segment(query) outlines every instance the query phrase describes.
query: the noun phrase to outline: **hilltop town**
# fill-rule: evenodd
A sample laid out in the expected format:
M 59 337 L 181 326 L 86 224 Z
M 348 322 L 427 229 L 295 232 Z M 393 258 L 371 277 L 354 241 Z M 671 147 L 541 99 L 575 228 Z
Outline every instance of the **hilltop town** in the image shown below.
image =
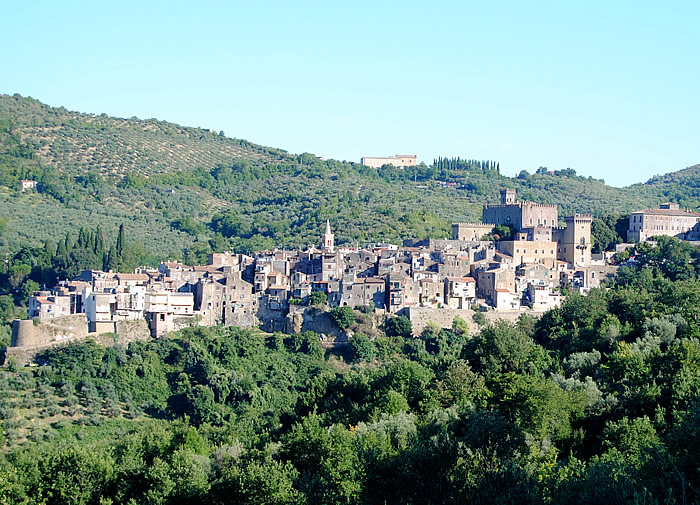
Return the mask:
M 244 328 L 259 327 L 266 331 L 294 332 L 296 316 L 319 300 L 329 307 L 350 307 L 387 315 L 405 315 L 412 320 L 432 321 L 447 327 L 461 311 L 496 311 L 505 317 L 527 311 L 542 312 L 561 304 L 563 290 L 585 293 L 615 270 L 601 255 L 591 255 L 591 214 L 567 215 L 561 228 L 557 206 L 518 200 L 514 189 L 503 189 L 500 204 L 485 204 L 482 223 L 453 223 L 451 239 L 405 240 L 402 245 L 376 244 L 366 247 L 337 247 L 330 222 L 326 222 L 318 248 L 290 251 L 283 250 L 261 251 L 251 255 L 213 252 L 207 265 L 186 265 L 179 262 L 162 262 L 157 269 L 141 268 L 131 272 L 84 271 L 73 279 L 61 281 L 53 289 L 36 292 L 29 300 L 29 318 L 56 323 L 63 317 L 73 317 L 71 328 L 86 326 L 78 331 L 52 332 L 50 336 L 36 337 L 27 324 L 15 323 L 11 348 L 48 345 L 80 335 L 122 332 L 126 321 L 146 321 L 151 336 L 158 337 L 188 325 L 232 325 Z M 499 229 L 512 232 L 510 237 L 486 236 Z

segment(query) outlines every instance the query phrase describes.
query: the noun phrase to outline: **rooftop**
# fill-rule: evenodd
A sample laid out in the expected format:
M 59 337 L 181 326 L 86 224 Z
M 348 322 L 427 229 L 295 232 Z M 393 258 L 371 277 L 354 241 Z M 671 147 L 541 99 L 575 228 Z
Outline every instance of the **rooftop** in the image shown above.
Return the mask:
M 637 215 L 642 214 L 650 215 L 671 216 L 695 217 L 700 218 L 700 213 L 693 212 L 687 209 L 646 209 L 641 211 L 637 211 L 632 213 Z

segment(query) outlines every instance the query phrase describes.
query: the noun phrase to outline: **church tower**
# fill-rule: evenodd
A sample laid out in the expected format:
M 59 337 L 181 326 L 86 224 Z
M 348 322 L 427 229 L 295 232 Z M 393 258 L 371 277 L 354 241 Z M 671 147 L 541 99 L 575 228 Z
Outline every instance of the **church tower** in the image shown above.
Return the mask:
M 331 230 L 329 220 L 327 220 L 325 232 L 322 235 L 322 251 L 325 253 L 334 253 L 334 235 Z

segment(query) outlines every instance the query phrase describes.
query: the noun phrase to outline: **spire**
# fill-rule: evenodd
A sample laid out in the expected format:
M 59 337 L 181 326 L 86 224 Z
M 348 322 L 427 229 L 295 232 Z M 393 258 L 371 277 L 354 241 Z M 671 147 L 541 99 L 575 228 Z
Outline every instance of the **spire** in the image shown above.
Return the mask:
M 326 253 L 334 253 L 334 236 L 331 230 L 329 220 L 327 220 L 326 227 L 325 231 L 322 236 L 322 251 Z

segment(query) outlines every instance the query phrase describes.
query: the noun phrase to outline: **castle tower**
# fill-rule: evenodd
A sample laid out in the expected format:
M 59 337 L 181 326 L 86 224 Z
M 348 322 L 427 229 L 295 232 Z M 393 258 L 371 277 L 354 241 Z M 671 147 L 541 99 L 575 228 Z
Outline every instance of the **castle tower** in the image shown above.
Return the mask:
M 514 189 L 505 188 L 500 190 L 501 201 L 501 205 L 508 205 L 516 203 L 516 190 Z
M 569 216 L 565 216 L 566 228 L 557 230 L 557 240 L 558 244 L 557 249 L 559 259 L 567 262 L 573 267 L 588 267 L 591 263 L 591 237 L 592 215 L 588 214 L 576 214 Z
M 322 251 L 325 253 L 334 253 L 334 235 L 331 230 L 329 220 L 327 220 L 325 232 L 322 235 Z

